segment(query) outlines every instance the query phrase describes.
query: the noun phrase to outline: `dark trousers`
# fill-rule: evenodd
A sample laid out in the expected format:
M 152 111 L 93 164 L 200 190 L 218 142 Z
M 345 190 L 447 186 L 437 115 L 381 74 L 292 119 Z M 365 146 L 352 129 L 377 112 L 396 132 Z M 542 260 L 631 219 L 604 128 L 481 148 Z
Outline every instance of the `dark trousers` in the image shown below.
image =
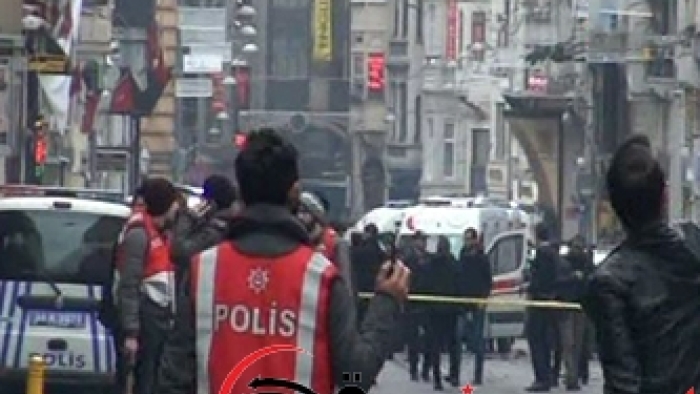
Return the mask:
M 405 336 L 408 350 L 408 354 L 410 369 L 410 373 L 415 376 L 418 372 L 418 367 L 421 353 L 423 356 L 423 362 L 421 371 L 424 377 L 427 377 L 430 366 L 430 360 L 426 350 L 425 342 L 426 326 L 426 317 L 423 312 L 413 311 L 409 311 L 406 315 L 406 329 Z
M 566 371 L 565 385 L 570 386 L 578 386 L 580 377 L 580 369 L 579 365 L 581 356 L 584 338 L 584 332 L 586 321 L 586 317 L 582 312 L 576 311 L 560 311 L 559 331 L 562 347 L 562 358 Z
M 554 324 L 552 312 L 542 308 L 529 308 L 527 312 L 527 325 L 526 332 L 536 383 L 548 386 L 552 384 L 552 358 L 553 340 L 556 335 L 553 325 Z
M 142 313 L 140 321 L 140 329 L 138 341 L 139 345 L 134 365 L 124 355 L 123 350 L 124 338 L 121 334 L 115 335 L 117 355 L 117 389 L 119 394 L 129 393 L 134 394 L 151 394 L 155 392 L 159 364 L 164 348 L 165 341 L 171 326 L 168 310 L 158 310 L 156 314 Z M 151 310 L 153 311 L 153 306 L 149 304 Z
M 587 383 L 589 379 L 589 365 L 595 346 L 595 340 L 593 324 L 590 320 L 584 317 L 585 321 L 584 322 L 583 337 L 581 350 L 579 364 L 579 378 L 583 383 Z
M 429 361 L 432 367 L 432 373 L 434 381 L 436 385 L 441 385 L 441 353 L 451 345 L 455 347 L 457 338 L 456 331 L 457 317 L 456 313 L 450 312 L 440 313 L 438 312 L 428 313 L 428 320 L 426 326 L 426 344 Z M 450 367 L 459 368 L 453 359 Z
M 486 342 L 484 338 L 485 310 L 482 306 L 476 306 L 475 307 L 468 309 L 465 315 L 466 325 L 466 339 L 468 343 L 468 348 L 474 353 L 474 382 L 480 383 L 483 379 L 483 371 Z

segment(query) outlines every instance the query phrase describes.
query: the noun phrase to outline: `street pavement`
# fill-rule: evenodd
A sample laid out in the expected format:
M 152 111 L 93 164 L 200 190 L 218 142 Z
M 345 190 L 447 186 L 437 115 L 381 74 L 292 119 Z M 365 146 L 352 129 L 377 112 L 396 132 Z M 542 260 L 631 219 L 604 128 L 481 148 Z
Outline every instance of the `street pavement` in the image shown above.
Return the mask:
M 533 376 L 529 357 L 523 350 L 517 349 L 511 355 L 504 357 L 495 356 L 486 360 L 485 367 L 485 373 L 483 385 L 474 387 L 473 394 L 526 394 L 524 388 L 532 383 Z M 387 363 L 378 380 L 378 384 L 372 389 L 371 394 L 424 394 L 435 392 L 431 383 L 410 381 L 408 373 L 408 367 L 403 354 L 397 354 L 394 359 Z M 591 374 L 589 384 L 576 393 L 585 394 L 599 394 L 603 392 L 602 383 L 603 383 L 601 370 L 597 361 L 591 361 Z M 473 360 L 470 355 L 466 355 L 462 363 L 462 384 L 469 383 L 473 375 Z M 459 388 L 454 388 L 446 383 L 443 393 L 448 394 L 460 393 Z M 560 387 L 551 389 L 551 393 L 568 393 L 561 385 Z M 443 372 L 447 364 L 445 359 L 443 363 Z

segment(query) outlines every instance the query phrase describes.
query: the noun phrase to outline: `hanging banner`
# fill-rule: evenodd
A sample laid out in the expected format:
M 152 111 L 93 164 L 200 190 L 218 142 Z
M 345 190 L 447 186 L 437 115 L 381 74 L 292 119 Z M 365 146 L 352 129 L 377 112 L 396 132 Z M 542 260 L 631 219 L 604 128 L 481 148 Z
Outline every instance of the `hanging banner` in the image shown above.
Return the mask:
M 333 38 L 332 33 L 332 0 L 314 0 L 314 43 L 313 54 L 314 60 L 328 62 L 332 60 L 332 42 Z
M 457 0 L 448 0 L 447 27 L 446 59 L 449 61 L 455 61 L 457 58 L 458 30 L 458 9 Z

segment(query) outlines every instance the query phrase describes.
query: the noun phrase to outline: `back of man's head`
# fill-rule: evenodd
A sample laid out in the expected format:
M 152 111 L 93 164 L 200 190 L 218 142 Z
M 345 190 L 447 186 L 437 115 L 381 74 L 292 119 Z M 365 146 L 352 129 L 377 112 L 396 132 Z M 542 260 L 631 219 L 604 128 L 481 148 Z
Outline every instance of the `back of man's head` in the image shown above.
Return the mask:
M 149 215 L 156 216 L 161 216 L 166 214 L 173 204 L 178 198 L 178 191 L 171 182 L 163 178 L 150 178 L 145 180 L 142 186 L 143 197 L 146 207 L 146 211 Z
M 653 156 L 649 139 L 645 136 L 636 135 L 629 138 L 623 145 L 618 148 L 613 157 L 607 175 L 607 187 L 612 207 L 623 225 L 629 230 L 637 229 L 645 225 L 662 219 L 665 202 L 664 198 L 666 183 L 665 175 L 659 163 Z
M 549 227 L 544 223 L 540 223 L 536 225 L 535 230 L 535 234 L 537 241 L 544 242 L 546 242 L 550 240 L 550 234 Z
M 249 134 L 246 144 L 237 157 L 235 163 L 235 170 L 239 185 L 240 196 L 246 206 L 263 203 L 274 205 L 285 205 L 289 203 L 290 192 L 298 183 L 299 178 L 298 167 L 298 154 L 293 145 L 286 141 L 273 129 L 265 128 Z
M 236 192 L 235 188 L 230 180 L 224 176 L 215 174 L 208 177 L 204 182 L 202 187 L 203 189 L 202 198 L 214 202 L 217 209 L 227 209 L 232 205 L 236 198 Z

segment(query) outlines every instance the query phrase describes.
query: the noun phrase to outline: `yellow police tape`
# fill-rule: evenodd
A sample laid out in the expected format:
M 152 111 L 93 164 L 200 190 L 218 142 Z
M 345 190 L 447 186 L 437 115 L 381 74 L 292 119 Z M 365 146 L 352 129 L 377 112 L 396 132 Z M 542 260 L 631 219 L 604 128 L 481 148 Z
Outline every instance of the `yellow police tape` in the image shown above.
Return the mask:
M 408 300 L 413 301 L 433 303 L 444 303 L 468 305 L 494 305 L 517 306 L 552 309 L 577 310 L 582 310 L 580 304 L 567 302 L 553 301 L 519 300 L 521 299 L 481 298 L 460 297 L 440 296 L 413 294 L 409 294 Z M 360 298 L 369 299 L 373 297 L 374 293 L 362 292 L 358 294 Z

